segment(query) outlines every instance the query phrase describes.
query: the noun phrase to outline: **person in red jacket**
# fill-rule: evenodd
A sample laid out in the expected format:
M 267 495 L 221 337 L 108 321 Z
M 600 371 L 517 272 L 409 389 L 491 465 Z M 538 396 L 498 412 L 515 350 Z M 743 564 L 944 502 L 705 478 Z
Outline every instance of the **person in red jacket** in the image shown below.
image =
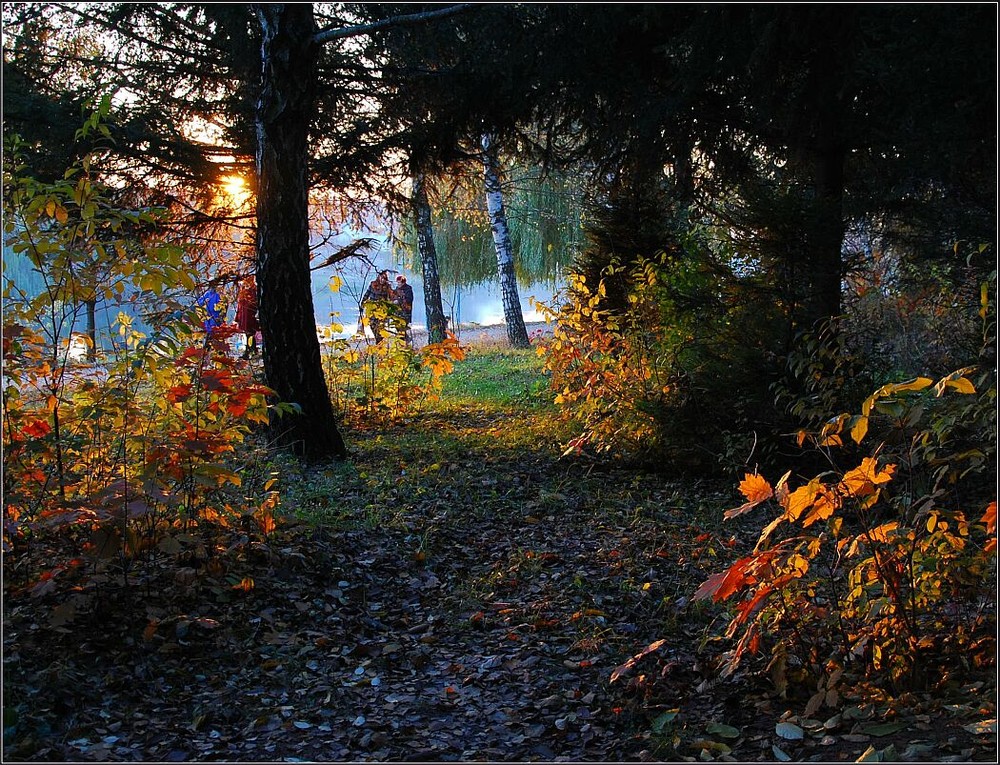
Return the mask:
M 256 335 L 259 329 L 259 325 L 257 313 L 257 293 L 255 279 L 252 277 L 241 286 L 238 296 L 235 320 L 238 328 L 246 337 L 246 348 L 241 358 L 245 358 L 257 352 Z

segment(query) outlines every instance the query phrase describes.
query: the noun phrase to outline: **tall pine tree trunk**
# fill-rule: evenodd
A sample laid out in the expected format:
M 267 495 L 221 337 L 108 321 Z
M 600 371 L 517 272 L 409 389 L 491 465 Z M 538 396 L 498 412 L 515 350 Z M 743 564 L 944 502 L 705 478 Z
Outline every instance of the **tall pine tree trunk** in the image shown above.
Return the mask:
M 496 252 L 498 273 L 501 289 L 501 294 L 508 339 L 512 347 L 525 348 L 530 346 L 521 310 L 513 258 L 513 248 L 503 202 L 496 149 L 491 136 L 485 133 L 481 140 L 487 208 Z
M 436 250 L 434 241 L 430 206 L 425 186 L 426 180 L 423 173 L 417 172 L 413 175 L 411 200 L 419 254 L 421 261 L 426 318 L 429 344 L 444 341 L 447 326 L 446 318 L 443 310 Z
M 844 214 L 844 194 L 846 153 L 842 121 L 845 108 L 842 102 L 843 78 L 839 47 L 835 41 L 845 35 L 839 28 L 835 10 L 829 10 L 831 37 L 814 51 L 808 74 L 809 88 L 814 100 L 814 126 L 807 140 L 806 153 L 813 189 L 810 245 L 807 252 L 809 273 L 808 293 L 805 305 L 805 320 L 809 326 L 841 315 L 842 309 Z
M 315 323 L 309 267 L 308 206 L 308 133 L 315 97 L 316 51 L 312 5 L 308 4 L 261 4 L 254 6 L 262 31 L 262 85 L 256 115 L 257 147 L 257 228 L 256 243 L 258 311 L 263 339 L 263 358 L 266 381 L 281 401 L 298 404 L 303 412 L 272 418 L 270 428 L 273 441 L 308 459 L 345 458 L 347 449 L 338 429 L 322 369 L 320 349 Z

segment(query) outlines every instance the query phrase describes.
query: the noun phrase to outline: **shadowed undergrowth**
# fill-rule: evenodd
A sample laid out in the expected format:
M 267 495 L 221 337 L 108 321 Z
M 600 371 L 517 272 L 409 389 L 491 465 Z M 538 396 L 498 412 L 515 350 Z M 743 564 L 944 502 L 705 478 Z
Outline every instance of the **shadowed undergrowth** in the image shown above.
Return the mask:
M 543 394 L 546 382 L 533 352 L 471 352 L 447 378 L 439 400 L 390 427 L 358 427 L 349 433 L 353 457 L 348 463 L 308 467 L 277 457 L 271 462 L 284 520 L 265 534 L 259 527 L 181 568 L 167 556 L 153 560 L 125 586 L 110 580 L 70 625 L 49 618 L 55 600 L 8 591 L 5 606 L 5 755 L 7 759 L 458 760 L 774 759 L 774 745 L 796 759 L 856 759 L 870 746 L 923 756 L 980 756 L 994 739 L 962 727 L 981 722 L 982 710 L 973 699 L 992 690 L 989 680 L 904 707 L 886 699 L 846 697 L 852 717 L 812 729 L 798 716 L 806 701 L 792 687 L 783 697 L 748 673 L 721 680 L 715 666 L 725 615 L 721 605 L 690 601 L 700 583 L 745 552 L 755 536 L 740 520 L 721 525 L 722 510 L 733 503 L 733 491 L 709 483 L 677 480 L 560 454 L 572 432 Z M 612 685 L 613 670 L 656 639 L 665 642 Z M 776 733 L 782 720 L 802 722 L 803 738 L 789 742 Z M 886 734 L 873 727 L 889 718 L 901 724 Z

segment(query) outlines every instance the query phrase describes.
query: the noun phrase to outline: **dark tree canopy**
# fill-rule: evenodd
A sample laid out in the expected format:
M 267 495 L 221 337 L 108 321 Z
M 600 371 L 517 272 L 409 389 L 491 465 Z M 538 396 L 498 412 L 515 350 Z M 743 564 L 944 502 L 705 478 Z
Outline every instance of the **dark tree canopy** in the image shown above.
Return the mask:
M 855 5 L 839 6 L 616 4 L 488 4 L 465 6 L 355 3 L 316 6 L 317 20 L 286 52 L 308 57 L 310 83 L 296 112 L 304 123 L 293 154 L 305 169 L 288 168 L 296 189 L 345 190 L 408 214 L 410 185 L 403 180 L 417 172 L 444 176 L 459 162 L 478 157 L 477 141 L 488 131 L 508 155 L 545 167 L 571 167 L 590 178 L 590 200 L 606 227 L 591 226 L 590 267 L 598 269 L 612 256 L 628 259 L 658 251 L 679 253 L 692 224 L 725 227 L 739 251 L 753 261 L 761 299 L 778 305 L 786 320 L 786 336 L 842 313 L 844 279 L 864 255 L 845 250 L 845 233 L 862 225 L 876 230 L 913 263 L 933 262 L 945 271 L 960 267 L 950 249 L 955 240 L 990 241 L 996 234 L 996 15 L 990 6 Z M 249 168 L 260 133 L 261 24 L 268 6 L 121 3 L 100 5 L 20 4 L 4 13 L 12 44 L 4 46 L 5 128 L 73 151 L 65 116 L 100 92 L 131 93 L 121 104 L 113 132 L 120 167 L 138 184 L 165 177 L 196 191 L 219 172 L 222 153 L 233 168 Z M 222 145 L 198 141 L 187 129 L 193 119 L 218 123 Z M 297 245 L 285 264 L 292 272 L 309 268 Z M 710 253 L 700 254 L 722 281 L 733 279 Z M 305 224 L 289 217 L 278 226 L 287 232 Z M 267 95 L 279 109 L 285 95 Z

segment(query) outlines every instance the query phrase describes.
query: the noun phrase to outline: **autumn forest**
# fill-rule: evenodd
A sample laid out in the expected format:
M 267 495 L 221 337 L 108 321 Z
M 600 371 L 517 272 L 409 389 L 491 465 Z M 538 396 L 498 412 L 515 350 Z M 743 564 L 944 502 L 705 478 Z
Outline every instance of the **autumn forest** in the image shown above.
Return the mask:
M 642 761 L 996 761 L 997 237 L 997 8 L 992 4 L 3 3 L 3 761 Z M 498 303 L 495 322 L 468 319 L 485 294 Z

